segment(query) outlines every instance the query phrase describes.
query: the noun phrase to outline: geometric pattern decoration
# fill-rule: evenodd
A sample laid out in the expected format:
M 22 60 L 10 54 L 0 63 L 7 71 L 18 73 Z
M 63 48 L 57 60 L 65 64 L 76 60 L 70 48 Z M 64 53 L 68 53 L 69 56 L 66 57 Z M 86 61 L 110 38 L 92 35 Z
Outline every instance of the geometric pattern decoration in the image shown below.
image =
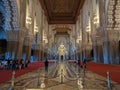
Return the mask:
M 19 30 L 17 23 L 18 15 L 17 16 L 17 11 L 16 4 L 14 0 L 2 0 L 1 3 L 2 1 L 2 6 L 6 7 L 4 9 L 3 7 L 2 13 L 3 13 L 5 18 L 5 22 L 3 26 L 4 28 L 4 30 Z

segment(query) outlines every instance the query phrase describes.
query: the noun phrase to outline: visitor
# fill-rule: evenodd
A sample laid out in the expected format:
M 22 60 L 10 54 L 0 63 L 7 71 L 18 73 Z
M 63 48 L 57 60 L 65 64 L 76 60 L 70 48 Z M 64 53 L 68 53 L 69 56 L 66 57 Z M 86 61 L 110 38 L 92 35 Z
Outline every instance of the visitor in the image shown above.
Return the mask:
M 21 59 L 21 69 L 24 69 L 24 61 L 25 60 Z
M 7 62 L 8 66 L 7 64 L 7 69 L 10 69 L 10 59 L 8 59 Z
M 29 60 L 26 59 L 25 62 L 25 67 L 28 67 Z
M 2 67 L 2 61 L 0 59 L 0 70 Z
M 45 65 L 45 71 L 48 72 L 48 62 L 47 57 L 44 63 Z
M 16 60 L 12 60 L 12 71 L 16 69 Z
M 84 58 L 83 63 L 83 65 L 86 69 L 87 58 Z
M 80 66 L 80 60 L 78 60 L 78 66 Z
M 79 59 L 77 65 L 78 63 L 78 72 L 80 75 L 80 70 L 81 66 L 80 68 L 81 64 Z
M 74 62 L 74 66 L 76 70 L 77 64 L 76 66 L 77 62 L 75 60 Z

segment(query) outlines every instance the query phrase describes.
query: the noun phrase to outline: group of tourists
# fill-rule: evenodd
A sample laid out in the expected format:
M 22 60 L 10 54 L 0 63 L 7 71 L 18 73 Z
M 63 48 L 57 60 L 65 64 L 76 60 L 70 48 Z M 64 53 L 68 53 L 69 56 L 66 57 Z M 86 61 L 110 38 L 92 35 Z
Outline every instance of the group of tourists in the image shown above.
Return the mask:
M 21 59 L 20 61 L 16 59 L 16 60 L 9 59 L 7 60 L 0 60 L 0 68 L 4 70 L 10 70 L 8 69 L 12 70 L 23 69 L 26 67 L 28 67 L 29 62 L 30 61 Z

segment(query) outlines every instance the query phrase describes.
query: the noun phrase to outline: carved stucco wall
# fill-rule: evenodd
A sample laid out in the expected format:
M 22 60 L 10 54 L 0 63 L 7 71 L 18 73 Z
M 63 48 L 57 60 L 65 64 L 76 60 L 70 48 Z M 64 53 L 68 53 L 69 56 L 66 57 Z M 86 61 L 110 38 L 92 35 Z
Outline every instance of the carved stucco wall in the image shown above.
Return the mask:
M 73 54 L 75 49 L 75 37 L 76 39 L 75 25 L 73 24 L 67 24 L 67 27 L 71 30 L 68 30 L 68 35 L 59 35 L 55 34 L 57 33 L 57 30 L 55 30 L 56 26 L 59 27 L 61 26 L 61 24 L 59 25 L 53 24 L 55 25 L 49 25 L 49 33 L 48 38 L 49 36 L 48 40 L 49 38 L 49 49 L 51 50 L 55 50 L 53 51 L 57 53 L 57 51 L 58 47 L 62 44 L 64 44 L 66 48 L 67 53 L 68 55 L 70 51 L 72 55 Z M 54 46 L 55 45 L 57 46 Z

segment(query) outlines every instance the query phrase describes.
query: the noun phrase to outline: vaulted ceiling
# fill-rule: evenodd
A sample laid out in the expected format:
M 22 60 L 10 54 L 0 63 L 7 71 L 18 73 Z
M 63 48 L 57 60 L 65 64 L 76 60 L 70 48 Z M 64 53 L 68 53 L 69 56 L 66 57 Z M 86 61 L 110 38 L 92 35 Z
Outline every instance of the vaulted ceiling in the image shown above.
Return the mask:
M 46 17 L 47 16 L 49 24 L 66 24 L 64 23 L 68 24 L 72 24 L 75 23 L 76 19 L 77 15 L 78 17 L 79 12 L 82 7 L 85 0 L 40 0 L 40 2 L 45 12 Z

